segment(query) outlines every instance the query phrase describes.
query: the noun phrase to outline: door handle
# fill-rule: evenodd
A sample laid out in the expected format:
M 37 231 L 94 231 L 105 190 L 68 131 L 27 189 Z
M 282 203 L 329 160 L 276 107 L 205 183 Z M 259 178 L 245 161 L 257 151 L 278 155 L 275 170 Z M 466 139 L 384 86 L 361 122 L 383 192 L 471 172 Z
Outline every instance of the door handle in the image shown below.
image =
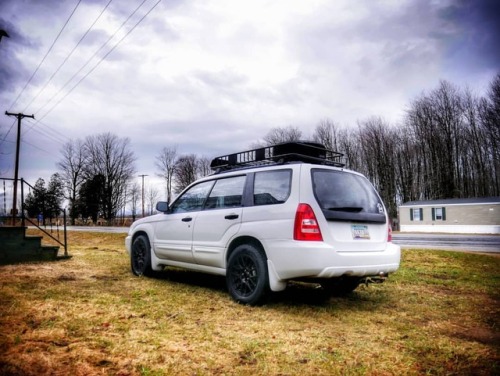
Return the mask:
M 231 215 L 227 215 L 226 214 L 225 219 L 232 220 L 236 219 L 240 216 L 236 214 L 229 214 Z
M 186 218 L 182 218 L 183 223 L 184 222 L 188 222 L 192 221 L 192 217 L 184 217 Z

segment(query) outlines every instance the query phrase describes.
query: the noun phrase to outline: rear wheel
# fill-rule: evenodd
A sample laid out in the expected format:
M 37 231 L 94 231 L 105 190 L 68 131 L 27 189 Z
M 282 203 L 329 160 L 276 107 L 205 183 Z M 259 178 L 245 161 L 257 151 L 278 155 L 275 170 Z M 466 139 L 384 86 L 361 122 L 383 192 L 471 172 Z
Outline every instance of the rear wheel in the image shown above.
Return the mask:
M 226 281 L 228 290 L 233 299 L 240 303 L 251 305 L 255 305 L 263 302 L 264 298 L 268 291 L 268 273 L 266 261 L 262 252 L 256 247 L 250 244 L 244 244 L 237 247 L 231 255 L 228 262 Z
M 347 295 L 352 292 L 358 287 L 361 282 L 361 278 L 357 277 L 342 277 L 338 278 L 334 278 L 326 280 L 321 282 L 321 285 L 328 294 L 332 296 L 343 296 Z
M 132 244 L 131 255 L 131 269 L 133 274 L 139 276 L 151 276 L 153 273 L 151 266 L 151 250 L 149 241 L 147 235 L 138 235 L 134 240 Z

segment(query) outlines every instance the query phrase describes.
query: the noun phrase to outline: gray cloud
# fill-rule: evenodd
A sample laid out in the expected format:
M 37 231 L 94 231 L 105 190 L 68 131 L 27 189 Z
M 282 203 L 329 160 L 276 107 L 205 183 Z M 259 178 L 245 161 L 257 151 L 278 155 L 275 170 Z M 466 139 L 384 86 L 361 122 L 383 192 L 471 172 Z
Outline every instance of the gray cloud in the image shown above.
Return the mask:
M 371 116 L 383 116 L 396 124 L 404 107 L 412 97 L 434 86 L 442 78 L 461 85 L 479 78 L 491 79 L 491 69 L 498 68 L 498 8 L 494 1 L 432 0 L 376 1 L 327 0 L 309 3 L 282 0 L 246 2 L 236 6 L 234 2 L 164 1 L 66 98 L 43 121 L 58 133 L 71 138 L 84 138 L 89 135 L 109 131 L 131 139 L 142 173 L 154 174 L 154 155 L 164 146 L 178 144 L 180 152 L 211 156 L 244 149 L 264 135 L 273 127 L 292 125 L 300 127 L 307 136 L 320 119 L 329 118 L 344 125 L 355 126 L 356 120 Z M 0 27 L 9 28 L 12 38 L 0 44 L 0 101 L 9 103 L 26 82 L 75 5 L 75 1 L 0 0 Z M 95 51 L 140 2 L 113 1 L 107 12 L 46 90 L 28 110 L 42 116 L 57 100 L 38 114 L 38 110 Z M 62 37 L 22 99 L 28 103 L 91 24 L 90 14 L 96 17 L 109 0 L 85 0 Z M 33 145 L 44 146 L 53 154 L 47 157 L 46 169 L 54 168 L 60 142 L 30 131 L 25 139 Z M 149 0 L 128 26 L 135 23 L 156 0 Z M 25 150 L 44 160 L 44 152 L 23 145 Z M 113 42 L 81 74 L 77 80 L 108 52 Z M 3 131 L 12 119 L 0 119 Z M 127 32 L 127 27 L 116 37 L 115 42 Z
M 26 76 L 28 72 L 23 63 L 17 56 L 17 53 L 23 49 L 37 47 L 33 43 L 20 32 L 14 24 L 0 17 L 0 28 L 8 32 L 9 38 L 4 37 L 0 43 L 0 96 L 7 92 L 12 93 L 12 88 L 16 86 L 21 82 L 26 80 Z
M 468 69 L 476 70 L 487 69 L 499 70 L 500 66 L 500 3 L 496 0 L 457 0 L 447 7 L 440 10 L 439 15 L 444 21 L 449 23 L 454 26 L 454 31 L 449 37 L 447 45 L 448 54 L 450 59 L 449 64 L 453 64 L 455 59 L 461 59 L 466 65 Z

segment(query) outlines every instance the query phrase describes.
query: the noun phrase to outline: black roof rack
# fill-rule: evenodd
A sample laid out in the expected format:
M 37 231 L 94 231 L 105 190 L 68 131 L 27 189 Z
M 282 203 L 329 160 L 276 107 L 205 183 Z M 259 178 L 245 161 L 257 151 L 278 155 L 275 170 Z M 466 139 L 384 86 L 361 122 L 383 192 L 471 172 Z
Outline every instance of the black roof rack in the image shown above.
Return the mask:
M 297 141 L 295 142 L 288 142 L 259 148 L 217 157 L 212 160 L 210 167 L 216 172 L 225 171 L 237 168 L 277 164 L 289 162 L 303 162 L 327 165 L 339 167 L 343 167 L 346 165 L 342 161 L 343 154 L 338 152 L 329 150 L 323 145 L 319 143 L 307 141 Z

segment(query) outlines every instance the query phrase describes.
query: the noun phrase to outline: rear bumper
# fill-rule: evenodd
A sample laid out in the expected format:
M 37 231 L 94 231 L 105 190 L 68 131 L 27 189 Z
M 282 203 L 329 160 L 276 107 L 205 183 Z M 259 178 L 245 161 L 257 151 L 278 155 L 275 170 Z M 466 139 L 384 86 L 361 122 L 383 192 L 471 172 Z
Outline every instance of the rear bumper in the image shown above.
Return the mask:
M 297 278 L 332 278 L 344 275 L 355 276 L 373 276 L 391 273 L 399 269 L 401 253 L 399 245 L 387 242 L 385 249 L 380 251 L 337 251 L 332 247 L 322 242 L 286 242 L 269 243 L 266 249 L 269 261 L 273 266 L 278 280 L 285 280 Z

